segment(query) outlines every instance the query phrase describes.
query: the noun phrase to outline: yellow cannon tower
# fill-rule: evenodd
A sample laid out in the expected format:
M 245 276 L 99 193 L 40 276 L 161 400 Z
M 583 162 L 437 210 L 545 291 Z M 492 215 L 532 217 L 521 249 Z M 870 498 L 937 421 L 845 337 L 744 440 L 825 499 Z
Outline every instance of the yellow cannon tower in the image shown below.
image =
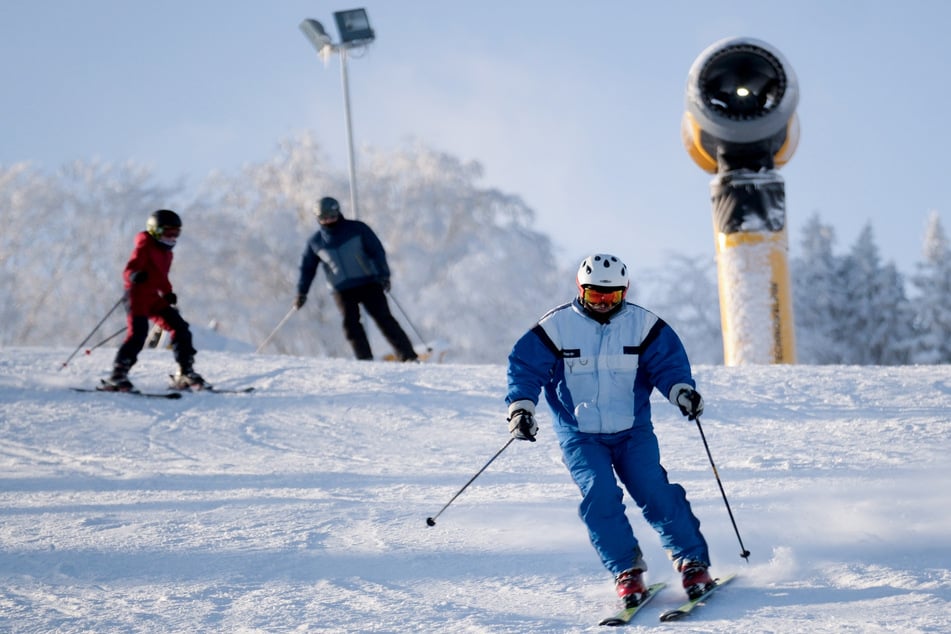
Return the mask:
M 795 337 L 788 263 L 784 180 L 776 171 L 792 157 L 798 143 L 799 127 L 795 111 L 798 104 L 798 83 L 792 69 L 778 51 L 765 42 L 749 38 L 728 38 L 715 43 L 702 52 L 689 71 L 686 89 L 686 110 L 682 122 L 682 139 L 689 156 L 704 170 L 715 175 L 710 183 L 716 250 L 725 365 L 795 363 Z

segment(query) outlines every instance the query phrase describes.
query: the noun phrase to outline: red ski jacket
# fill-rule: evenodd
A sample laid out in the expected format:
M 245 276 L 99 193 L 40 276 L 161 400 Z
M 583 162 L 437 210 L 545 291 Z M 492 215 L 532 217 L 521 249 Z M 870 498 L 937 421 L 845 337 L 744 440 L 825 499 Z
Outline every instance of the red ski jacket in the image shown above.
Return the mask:
M 160 243 L 144 230 L 136 235 L 134 248 L 123 274 L 126 289 L 130 299 L 130 312 L 134 315 L 156 315 L 171 305 L 163 297 L 173 291 L 168 276 L 173 258 L 172 249 Z M 132 283 L 131 274 L 143 270 L 146 274 L 146 279 L 139 283 Z

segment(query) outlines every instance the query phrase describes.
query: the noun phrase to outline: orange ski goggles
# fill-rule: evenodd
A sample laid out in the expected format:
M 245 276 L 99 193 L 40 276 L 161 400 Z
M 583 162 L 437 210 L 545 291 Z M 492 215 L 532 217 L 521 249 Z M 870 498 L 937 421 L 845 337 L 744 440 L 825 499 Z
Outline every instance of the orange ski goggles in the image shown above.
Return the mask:
M 601 291 L 591 287 L 582 287 L 581 298 L 583 302 L 594 305 L 615 305 L 621 302 L 625 294 L 625 290 L 621 289 L 606 291 Z

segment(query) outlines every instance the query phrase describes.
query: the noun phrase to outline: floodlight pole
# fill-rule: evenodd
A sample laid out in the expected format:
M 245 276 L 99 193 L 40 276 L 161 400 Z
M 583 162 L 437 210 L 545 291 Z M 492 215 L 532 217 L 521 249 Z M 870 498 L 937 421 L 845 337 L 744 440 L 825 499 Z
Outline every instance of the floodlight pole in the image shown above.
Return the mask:
M 348 49 L 369 45 L 375 37 L 364 8 L 350 10 L 335 12 L 334 15 L 340 35 L 340 44 L 334 44 L 321 23 L 313 19 L 305 19 L 300 23 L 299 28 L 325 61 L 331 53 L 335 52 L 340 55 L 347 141 L 351 212 L 354 219 L 359 217 L 357 197 L 356 175 L 348 74 Z
M 350 195 L 351 210 L 354 220 L 359 217 L 357 198 L 356 175 L 353 142 L 352 125 L 348 75 L 348 51 L 349 47 L 345 45 L 341 45 L 336 47 L 339 53 L 341 64 L 341 74 L 344 99 L 345 121 L 347 137 Z

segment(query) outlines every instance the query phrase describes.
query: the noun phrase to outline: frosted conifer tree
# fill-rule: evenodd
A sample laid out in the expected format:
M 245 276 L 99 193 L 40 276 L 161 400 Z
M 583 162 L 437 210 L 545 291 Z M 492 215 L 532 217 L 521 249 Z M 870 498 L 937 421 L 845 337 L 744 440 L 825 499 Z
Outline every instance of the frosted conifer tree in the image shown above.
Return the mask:
M 838 278 L 840 269 L 839 258 L 834 254 L 835 232 L 831 226 L 822 223 L 817 213 L 807 220 L 803 229 L 801 242 L 802 256 L 792 261 L 792 279 L 797 351 L 797 358 L 800 363 L 815 364 L 825 364 L 842 363 L 847 355 L 838 342 L 838 323 L 848 309 L 840 305 L 842 295 Z
M 915 321 L 916 336 L 912 353 L 912 362 L 928 364 L 951 363 L 951 248 L 937 212 L 932 212 L 928 218 L 923 250 L 923 260 L 917 266 L 917 270 L 910 280 L 918 294 L 913 301 L 916 316 Z
M 906 363 L 909 357 L 912 337 L 912 311 L 904 291 L 902 278 L 893 264 L 882 266 L 879 251 L 870 225 L 866 225 L 860 233 L 848 256 L 841 260 L 839 279 L 841 283 L 842 302 L 837 309 L 839 316 L 836 323 L 837 338 L 846 345 L 844 363 L 863 365 L 892 365 Z

